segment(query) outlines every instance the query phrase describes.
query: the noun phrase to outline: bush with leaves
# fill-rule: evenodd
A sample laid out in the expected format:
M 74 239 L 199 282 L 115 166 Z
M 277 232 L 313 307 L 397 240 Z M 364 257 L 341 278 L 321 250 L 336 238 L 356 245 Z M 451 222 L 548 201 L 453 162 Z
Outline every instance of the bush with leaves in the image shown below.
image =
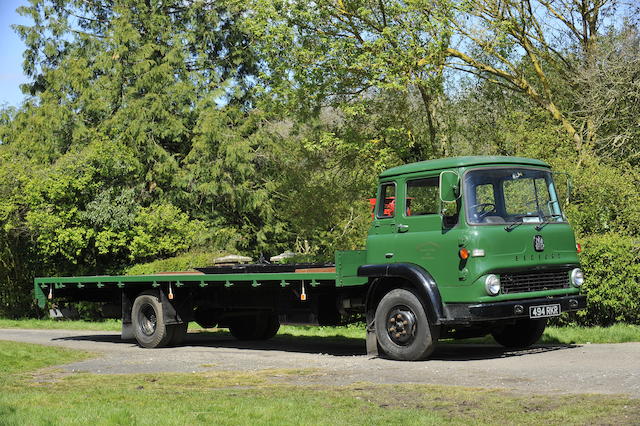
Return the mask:
M 578 312 L 576 317 L 578 324 L 590 326 L 595 325 L 607 326 L 617 322 L 623 322 L 633 324 L 640 324 L 640 242 L 638 238 L 630 237 L 616 233 L 588 236 L 581 240 L 583 249 L 581 260 L 586 279 L 583 289 L 588 298 L 588 306 L 586 310 Z

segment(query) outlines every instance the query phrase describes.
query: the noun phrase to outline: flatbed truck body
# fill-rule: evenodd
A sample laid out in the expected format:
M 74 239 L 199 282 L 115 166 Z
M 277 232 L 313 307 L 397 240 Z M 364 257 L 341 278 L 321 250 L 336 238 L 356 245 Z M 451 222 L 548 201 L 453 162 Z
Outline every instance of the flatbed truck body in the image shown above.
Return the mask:
M 460 157 L 409 164 L 385 171 L 380 177 L 374 214 L 365 250 L 337 251 L 334 265 L 232 265 L 204 268 L 199 271 L 177 272 L 136 276 L 107 276 L 35 278 L 36 301 L 44 308 L 48 300 L 93 301 L 118 305 L 122 312 L 123 338 L 135 338 L 142 347 L 156 347 L 179 344 L 192 320 L 205 327 L 227 327 L 238 339 L 255 340 L 273 337 L 281 323 L 339 325 L 363 318 L 367 325 L 367 352 L 401 360 L 427 359 L 439 337 L 464 338 L 492 334 L 500 344 L 510 347 L 527 347 L 541 336 L 547 318 L 584 308 L 587 300 L 578 290 L 584 279 L 579 267 L 575 238 L 562 212 L 549 165 L 537 160 L 509 157 Z

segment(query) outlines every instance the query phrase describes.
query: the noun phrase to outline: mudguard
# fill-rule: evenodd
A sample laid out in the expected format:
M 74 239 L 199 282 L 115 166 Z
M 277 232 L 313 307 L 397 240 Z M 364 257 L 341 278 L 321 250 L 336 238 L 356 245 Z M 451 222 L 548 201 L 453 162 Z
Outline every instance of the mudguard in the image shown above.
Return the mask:
M 443 310 L 443 306 L 441 296 L 435 281 L 431 275 L 424 269 L 416 264 L 408 263 L 392 263 L 388 264 L 379 264 L 363 265 L 358 268 L 358 276 L 375 278 L 394 277 L 405 279 L 413 284 L 423 299 L 429 321 L 435 325 L 439 325 L 445 317 Z M 368 304 L 370 295 L 374 293 L 376 284 L 369 288 L 367 296 L 367 306 Z

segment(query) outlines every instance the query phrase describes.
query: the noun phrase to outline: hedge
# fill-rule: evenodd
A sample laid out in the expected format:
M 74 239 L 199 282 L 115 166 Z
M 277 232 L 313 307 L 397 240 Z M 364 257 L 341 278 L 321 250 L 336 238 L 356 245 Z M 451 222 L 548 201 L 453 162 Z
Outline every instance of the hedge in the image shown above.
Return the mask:
M 613 233 L 605 234 L 588 236 L 579 240 L 582 246 L 581 263 L 586 279 L 582 289 L 588 298 L 588 305 L 586 311 L 579 312 L 576 316 L 577 324 L 589 326 L 595 325 L 606 326 L 619 322 L 634 324 L 640 324 L 640 241 L 636 238 Z

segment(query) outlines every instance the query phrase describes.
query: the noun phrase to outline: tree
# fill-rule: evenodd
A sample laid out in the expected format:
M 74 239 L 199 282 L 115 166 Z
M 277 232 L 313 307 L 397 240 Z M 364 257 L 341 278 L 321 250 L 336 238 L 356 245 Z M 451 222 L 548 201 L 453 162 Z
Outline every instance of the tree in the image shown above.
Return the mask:
M 578 71 L 574 77 L 578 91 L 571 93 L 576 105 L 575 109 L 589 118 L 594 139 L 592 143 L 597 155 L 610 161 L 621 162 L 629 162 L 632 167 L 640 165 L 640 127 L 637 120 L 640 115 L 640 37 L 637 26 L 627 24 L 619 30 L 613 28 L 601 35 L 593 48 L 594 59 Z
M 546 111 L 557 122 L 561 125 L 574 144 L 575 149 L 581 156 L 589 149 L 596 138 L 592 116 L 573 110 L 571 104 L 563 104 L 566 90 L 580 91 L 584 90 L 574 78 L 578 70 L 588 67 L 595 59 L 595 47 L 602 30 L 604 18 L 613 13 L 617 4 L 616 0 L 585 0 L 579 1 L 557 0 L 474 0 L 457 4 L 457 12 L 450 21 L 461 42 L 459 48 L 450 47 L 446 50 L 451 59 L 447 65 L 454 69 L 471 73 L 524 95 Z
M 448 46 L 450 34 L 445 21 L 438 13 L 444 13 L 430 0 L 417 0 L 406 3 L 393 0 L 370 2 L 359 0 L 320 1 L 311 3 L 304 1 L 283 2 L 258 0 L 253 3 L 247 24 L 260 44 L 259 49 L 264 59 L 262 76 L 266 83 L 269 95 L 295 111 L 305 111 L 317 117 L 322 107 L 353 103 L 374 97 L 386 90 L 398 90 L 408 94 L 415 91 L 422 105 L 421 115 L 426 121 L 428 145 L 414 144 L 411 158 L 415 160 L 447 154 L 447 146 L 438 137 L 437 98 L 442 95 L 442 79 L 443 49 Z

